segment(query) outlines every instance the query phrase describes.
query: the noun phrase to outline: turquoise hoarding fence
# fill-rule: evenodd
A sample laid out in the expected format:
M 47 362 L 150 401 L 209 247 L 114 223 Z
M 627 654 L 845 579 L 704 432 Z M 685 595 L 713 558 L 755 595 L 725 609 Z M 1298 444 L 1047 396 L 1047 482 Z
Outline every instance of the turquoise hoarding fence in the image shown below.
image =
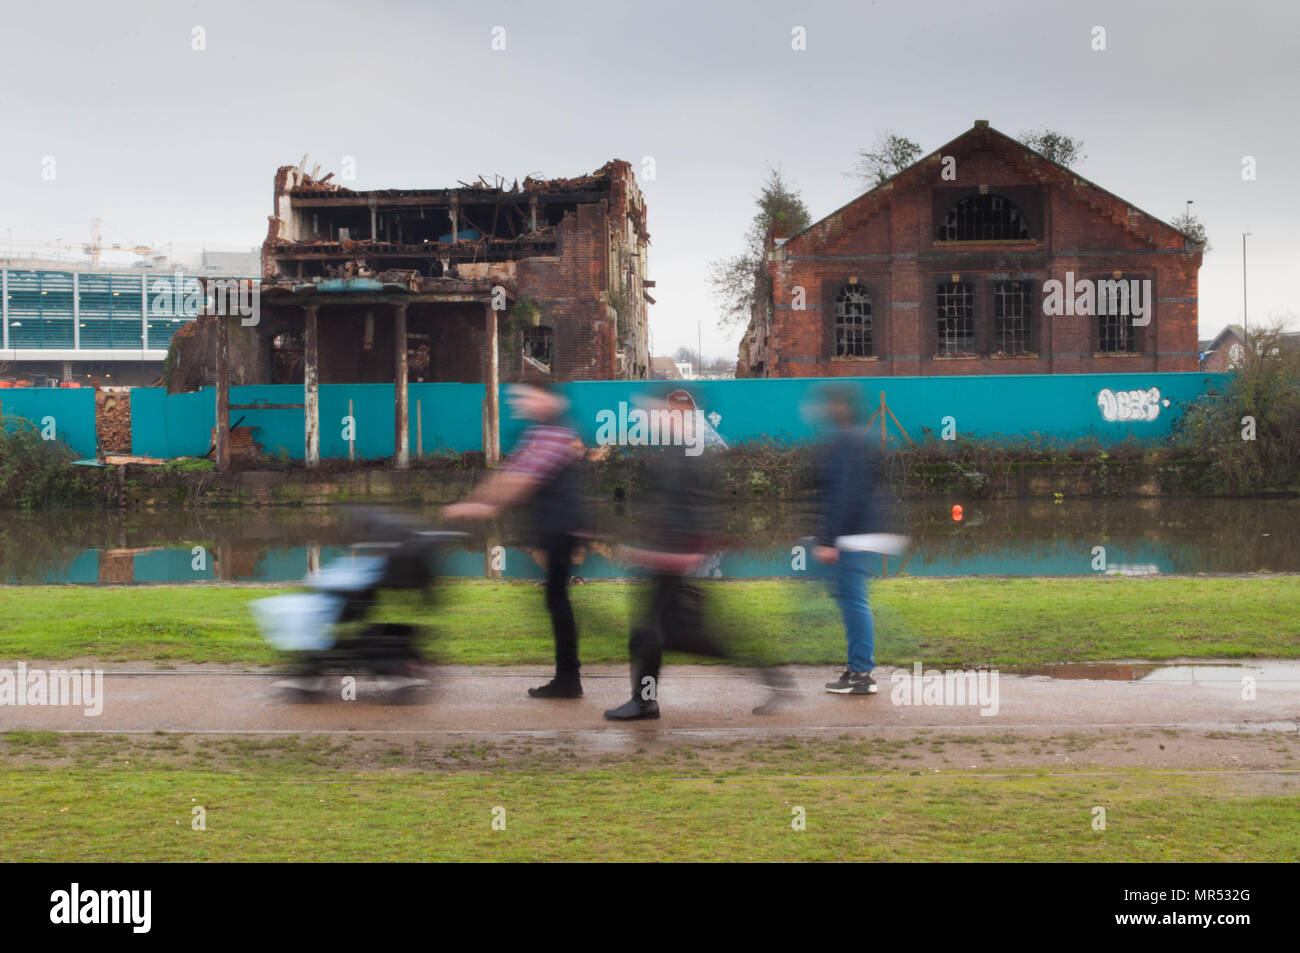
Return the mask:
M 1025 438 L 1037 434 L 1062 442 L 1092 437 L 1107 445 L 1132 438 L 1147 445 L 1167 435 L 1188 404 L 1227 375 L 1197 373 L 1130 373 L 1117 374 L 730 380 L 659 382 L 627 381 L 574 382 L 560 387 L 571 403 L 571 416 L 584 441 L 592 446 L 606 438 L 619 439 L 619 423 L 627 420 L 641 394 L 682 389 L 724 440 L 733 445 L 765 440 L 795 444 L 815 438 L 818 427 L 806 410 L 818 387 L 831 383 L 857 389 L 867 415 L 879 406 L 882 391 L 891 414 L 914 441 L 948 432 L 957 438 Z M 192 394 L 168 395 L 159 388 L 137 388 L 132 390 L 132 434 L 134 454 L 165 458 L 208 453 L 215 419 L 215 392 L 211 387 Z M 349 400 L 351 405 L 353 448 L 356 459 L 382 459 L 394 455 L 393 384 L 325 384 L 320 387 L 321 457 L 347 459 Z M 410 444 L 412 456 L 482 450 L 483 384 L 410 384 Z M 303 410 L 284 406 L 303 403 L 302 385 L 232 386 L 230 404 L 253 406 L 231 410 L 231 422 L 254 428 L 253 437 L 267 453 L 301 461 L 304 455 Z M 510 418 L 502 385 L 502 447 L 509 450 L 524 427 L 524 422 Z M 902 440 L 892 422 L 887 436 L 892 446 Z
M 0 409 L 5 415 L 24 419 L 40 430 L 44 438 L 65 442 L 81 458 L 94 458 L 97 451 L 97 443 L 94 390 L 78 388 L 24 388 L 0 388 Z
M 761 379 L 665 382 L 586 382 L 564 385 L 572 416 L 585 443 L 597 443 L 601 421 L 622 421 L 624 408 L 631 413 L 637 393 L 683 389 L 724 440 L 733 445 L 769 439 L 780 443 L 799 443 L 816 437 L 817 425 L 808 412 L 809 399 L 824 385 L 848 386 L 857 391 L 866 417 L 879 408 L 882 391 L 891 414 L 914 441 L 922 441 L 927 429 L 938 439 L 947 429 L 957 438 L 1025 438 L 1037 433 L 1060 442 L 1094 437 L 1108 445 L 1132 437 L 1146 445 L 1166 435 L 1187 406 L 1224 375 L 1197 373 L 1114 374 L 802 379 Z M 502 419 L 502 447 L 510 447 L 524 426 L 521 421 Z M 902 440 L 892 422 L 887 434 L 891 446 Z
M 395 454 L 394 384 L 325 384 L 320 387 L 320 442 L 322 459 L 348 459 L 350 430 L 355 459 L 385 459 Z M 205 388 L 194 393 L 168 395 L 162 388 L 133 388 L 132 393 L 132 451 L 137 455 L 164 458 L 204 455 L 209 451 L 215 422 L 215 388 Z M 482 449 L 481 411 L 484 389 L 482 384 L 410 384 L 409 441 L 413 458 L 422 446 L 425 456 Z M 249 385 L 230 388 L 230 424 L 254 428 L 252 436 L 266 455 L 301 461 L 305 454 L 304 418 L 301 406 L 304 397 L 302 385 Z M 353 423 L 348 425 L 349 407 Z

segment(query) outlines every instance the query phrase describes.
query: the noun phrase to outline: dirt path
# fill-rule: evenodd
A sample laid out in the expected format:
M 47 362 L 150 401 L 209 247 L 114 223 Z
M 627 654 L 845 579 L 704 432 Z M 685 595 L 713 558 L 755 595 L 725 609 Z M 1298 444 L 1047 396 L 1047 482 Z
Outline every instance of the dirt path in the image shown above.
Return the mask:
M 630 689 L 625 667 L 591 666 L 584 674 L 584 699 L 546 702 L 527 697 L 526 688 L 545 679 L 536 668 L 488 668 L 444 667 L 431 670 L 434 683 L 410 704 L 384 704 L 365 677 L 358 679 L 356 701 L 342 701 L 341 680 L 332 680 L 339 691 L 322 701 L 297 704 L 272 687 L 281 676 L 212 667 L 156 670 L 137 664 L 126 670 L 105 670 L 102 713 L 91 717 L 79 707 L 0 706 L 0 728 L 104 732 L 156 731 L 220 733 L 310 732 L 380 732 L 385 733 L 686 732 L 744 736 L 803 731 L 916 731 L 926 729 L 957 729 L 985 732 L 1127 728 L 1166 728 L 1224 732 L 1297 731 L 1300 714 L 1300 663 L 1271 663 L 1256 683 L 1254 699 L 1244 699 L 1239 669 L 1197 665 L 1187 676 L 1129 681 L 1005 675 L 986 682 L 984 698 L 963 704 L 931 704 L 910 671 L 878 668 L 879 694 L 867 697 L 830 695 L 821 686 L 833 673 L 823 668 L 791 668 L 797 691 L 777 713 L 759 717 L 750 710 L 765 699 L 764 686 L 749 672 L 715 666 L 669 666 L 658 688 L 663 717 L 658 722 L 616 726 L 602 719 L 602 711 L 627 699 Z M 68 663 L 27 662 L 28 669 L 73 667 Z
M 765 769 L 777 752 L 816 772 L 819 759 L 831 758 L 854 776 L 965 773 L 988 780 L 1019 772 L 1115 774 L 1138 768 L 1226 778 L 1243 793 L 1292 795 L 1300 791 L 1300 662 L 1156 669 L 1143 665 L 1098 666 L 1107 679 L 999 675 L 996 714 L 982 715 L 978 705 L 895 705 L 893 668 L 876 669 L 881 693 L 868 697 L 836 696 L 821 690 L 831 673 L 822 668 L 791 669 L 798 691 L 777 715 L 751 714 L 767 693 L 751 672 L 714 666 L 666 667 L 659 692 L 663 718 L 629 725 L 606 722 L 601 712 L 625 700 L 631 686 L 622 666 L 591 666 L 584 674 L 584 699 L 547 702 L 528 698 L 525 689 L 545 679 L 536 669 L 444 667 L 431 671 L 435 682 L 409 705 L 380 704 L 359 680 L 357 701 L 292 702 L 272 686 L 281 675 L 214 666 L 150 669 L 137 663 L 105 673 L 100 716 L 70 707 L 0 707 L 0 730 L 63 731 L 58 749 L 0 744 L 5 762 L 63 757 L 72 765 L 82 749 L 102 758 L 210 765 L 249 750 L 271 759 L 302 744 L 327 745 L 313 757 L 334 758 L 354 770 L 461 771 L 656 764 L 691 774 L 703 766 L 745 772 Z M 1241 671 L 1259 673 L 1254 701 L 1242 698 Z M 68 661 L 47 665 L 29 661 L 29 669 L 76 667 Z

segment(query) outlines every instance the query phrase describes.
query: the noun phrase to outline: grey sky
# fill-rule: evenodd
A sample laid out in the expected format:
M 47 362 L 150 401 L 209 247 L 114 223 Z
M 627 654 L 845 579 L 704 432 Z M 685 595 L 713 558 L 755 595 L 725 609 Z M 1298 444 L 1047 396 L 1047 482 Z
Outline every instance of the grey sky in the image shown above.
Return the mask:
M 242 248 L 264 239 L 275 167 L 303 156 L 335 172 L 346 154 L 357 158 L 357 188 L 450 186 L 481 174 L 570 176 L 593 170 L 612 157 L 655 160 L 656 178 L 640 182 L 649 204 L 650 276 L 657 280 L 651 326 L 655 354 L 693 345 L 702 319 L 705 354 L 734 354 L 739 331 L 721 332 L 707 281 L 708 261 L 738 251 L 766 167 L 779 164 L 819 219 L 859 193 L 849 171 L 859 150 L 888 128 L 919 142 L 927 154 L 982 119 L 1010 135 L 1044 124 L 1086 140 L 1080 174 L 1167 221 L 1191 198 L 1214 246 L 1200 272 L 1201 337 L 1241 318 L 1241 232 L 1249 231 L 1250 320 L 1296 314 L 1300 141 L 1299 5 L 1289 2 L 899 2 L 855 3 L 679 2 L 247 3 L 217 2 L 29 4 L 8 9 L 0 44 L 0 83 L 5 91 L 4 149 L 0 151 L 0 239 L 83 242 L 98 215 L 106 242 L 174 242 L 178 248 Z M 794 26 L 806 28 L 807 51 L 790 49 Z M 492 27 L 505 26 L 506 50 L 491 50 Z M 1107 50 L 1091 50 L 1091 29 L 1107 30 Z M 1245 155 L 1257 160 L 1257 181 L 1241 180 Z M 192 27 L 206 29 L 206 51 L 191 50 Z M 41 161 L 56 159 L 56 180 L 42 181 Z

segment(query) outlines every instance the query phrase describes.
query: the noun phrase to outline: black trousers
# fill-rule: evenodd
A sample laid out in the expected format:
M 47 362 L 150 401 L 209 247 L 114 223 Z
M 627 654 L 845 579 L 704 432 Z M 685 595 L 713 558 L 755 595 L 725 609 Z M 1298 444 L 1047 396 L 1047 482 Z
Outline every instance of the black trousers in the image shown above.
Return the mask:
M 543 539 L 542 544 L 547 556 L 547 569 L 545 599 L 552 626 L 556 658 L 556 678 L 560 680 L 578 680 L 580 668 L 578 653 L 576 624 L 568 592 L 573 551 L 577 542 L 575 537 L 565 534 L 556 534 Z
M 641 608 L 629 639 L 633 699 L 647 701 L 656 699 L 663 651 L 667 649 L 720 658 L 728 656 L 724 646 L 705 633 L 703 592 L 680 575 L 657 574 L 651 578 L 647 600 Z

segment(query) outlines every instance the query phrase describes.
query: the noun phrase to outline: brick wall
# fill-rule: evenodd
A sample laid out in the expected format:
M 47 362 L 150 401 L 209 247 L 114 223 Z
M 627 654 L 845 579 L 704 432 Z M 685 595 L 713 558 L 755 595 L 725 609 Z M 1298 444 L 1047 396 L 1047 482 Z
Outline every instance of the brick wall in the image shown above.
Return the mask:
M 775 304 L 766 375 L 786 377 L 1064 373 L 1198 370 L 1197 279 L 1201 258 L 1175 230 L 989 128 L 978 125 L 931 156 L 772 250 L 770 264 Z M 1148 326 L 1136 329 L 1136 354 L 1099 354 L 1097 318 L 1047 315 L 1042 312 L 1044 282 L 1071 274 L 1078 280 L 1149 279 L 1154 300 Z M 937 230 L 948 208 L 962 198 L 983 192 L 1004 196 L 1022 211 L 1031 239 L 1011 242 L 937 241 Z M 1026 356 L 996 356 L 993 326 L 993 288 L 1000 280 L 1028 282 L 1031 346 Z M 947 357 L 938 354 L 938 285 L 952 281 L 971 284 L 974 294 L 975 356 Z M 840 289 L 854 284 L 872 295 L 873 356 L 866 358 L 835 357 L 834 300 Z M 955 158 L 956 180 L 942 179 L 944 155 Z M 798 288 L 805 294 L 805 310 L 794 308 Z

